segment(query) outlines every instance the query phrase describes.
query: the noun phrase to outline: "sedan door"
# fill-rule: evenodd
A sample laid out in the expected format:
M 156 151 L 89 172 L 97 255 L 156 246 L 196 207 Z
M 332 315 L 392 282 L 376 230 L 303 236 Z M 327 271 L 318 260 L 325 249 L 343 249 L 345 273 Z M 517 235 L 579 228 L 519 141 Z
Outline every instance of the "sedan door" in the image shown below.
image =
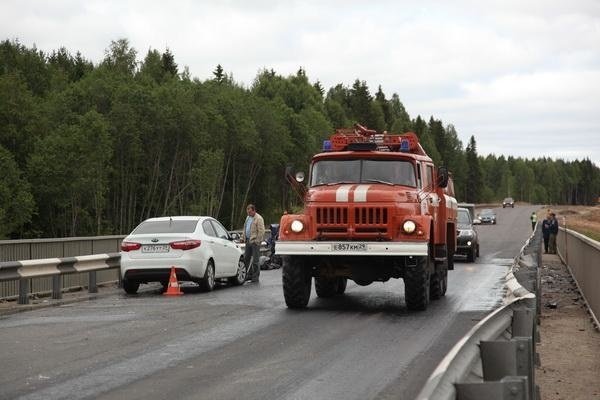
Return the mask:
M 205 241 L 208 247 L 210 247 L 210 252 L 214 260 L 215 273 L 215 277 L 221 277 L 230 275 L 225 261 L 227 257 L 226 253 L 222 244 L 221 243 L 221 239 L 217 237 L 217 235 L 214 229 L 213 225 L 209 219 L 205 219 L 202 224 L 202 228 L 207 237 Z
M 237 274 L 238 266 L 239 259 L 241 255 L 238 247 L 233 240 L 230 240 L 229 235 L 227 231 L 218 221 L 212 219 L 210 220 L 217 235 L 218 242 L 222 247 L 224 258 L 224 263 L 223 268 L 232 276 Z

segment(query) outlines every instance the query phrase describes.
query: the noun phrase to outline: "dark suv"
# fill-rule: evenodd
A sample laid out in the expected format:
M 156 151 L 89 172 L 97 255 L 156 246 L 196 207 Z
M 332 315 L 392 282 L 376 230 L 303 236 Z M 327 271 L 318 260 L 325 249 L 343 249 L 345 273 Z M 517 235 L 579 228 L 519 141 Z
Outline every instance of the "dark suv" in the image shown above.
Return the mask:
M 474 262 L 477 257 L 479 257 L 479 244 L 477 231 L 474 228 L 469 210 L 465 208 L 458 208 L 457 211 L 457 248 L 456 253 L 461 254 L 466 256 L 468 262 Z
M 514 208 L 514 201 L 512 197 L 508 197 L 503 200 L 503 208 L 509 207 Z

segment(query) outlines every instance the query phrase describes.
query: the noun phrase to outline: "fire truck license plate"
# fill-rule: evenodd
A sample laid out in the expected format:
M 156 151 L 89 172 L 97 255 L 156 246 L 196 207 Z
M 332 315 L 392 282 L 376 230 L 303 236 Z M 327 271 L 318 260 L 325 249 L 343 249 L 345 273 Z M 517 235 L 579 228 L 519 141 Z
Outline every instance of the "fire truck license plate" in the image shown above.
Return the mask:
M 367 244 L 365 243 L 336 243 L 334 244 L 333 245 L 333 250 L 336 251 L 367 251 Z

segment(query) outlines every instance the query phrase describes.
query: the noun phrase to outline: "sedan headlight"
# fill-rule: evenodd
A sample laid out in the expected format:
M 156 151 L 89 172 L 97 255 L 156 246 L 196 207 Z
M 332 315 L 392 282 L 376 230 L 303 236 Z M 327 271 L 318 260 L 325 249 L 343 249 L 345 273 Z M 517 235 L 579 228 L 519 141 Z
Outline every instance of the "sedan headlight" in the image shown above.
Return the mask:
M 291 229 L 293 232 L 298 233 L 302 231 L 304 227 L 303 223 L 302 222 L 298 220 L 294 220 L 291 224 Z
M 416 228 L 416 225 L 414 221 L 408 220 L 404 222 L 403 227 L 404 232 L 409 233 L 409 234 L 414 232 Z

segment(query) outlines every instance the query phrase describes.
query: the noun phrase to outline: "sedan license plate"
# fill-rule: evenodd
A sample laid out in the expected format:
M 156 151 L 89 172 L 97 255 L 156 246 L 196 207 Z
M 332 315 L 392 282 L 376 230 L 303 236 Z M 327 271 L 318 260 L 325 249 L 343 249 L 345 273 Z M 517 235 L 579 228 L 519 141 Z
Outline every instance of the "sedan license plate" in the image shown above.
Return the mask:
M 155 244 L 151 245 L 143 245 L 142 248 L 142 252 L 145 253 L 164 253 L 169 252 L 169 248 L 170 246 L 166 244 Z
M 367 250 L 367 244 L 365 243 L 336 243 L 334 244 L 333 245 L 333 250 L 336 251 L 355 251 L 366 252 Z

